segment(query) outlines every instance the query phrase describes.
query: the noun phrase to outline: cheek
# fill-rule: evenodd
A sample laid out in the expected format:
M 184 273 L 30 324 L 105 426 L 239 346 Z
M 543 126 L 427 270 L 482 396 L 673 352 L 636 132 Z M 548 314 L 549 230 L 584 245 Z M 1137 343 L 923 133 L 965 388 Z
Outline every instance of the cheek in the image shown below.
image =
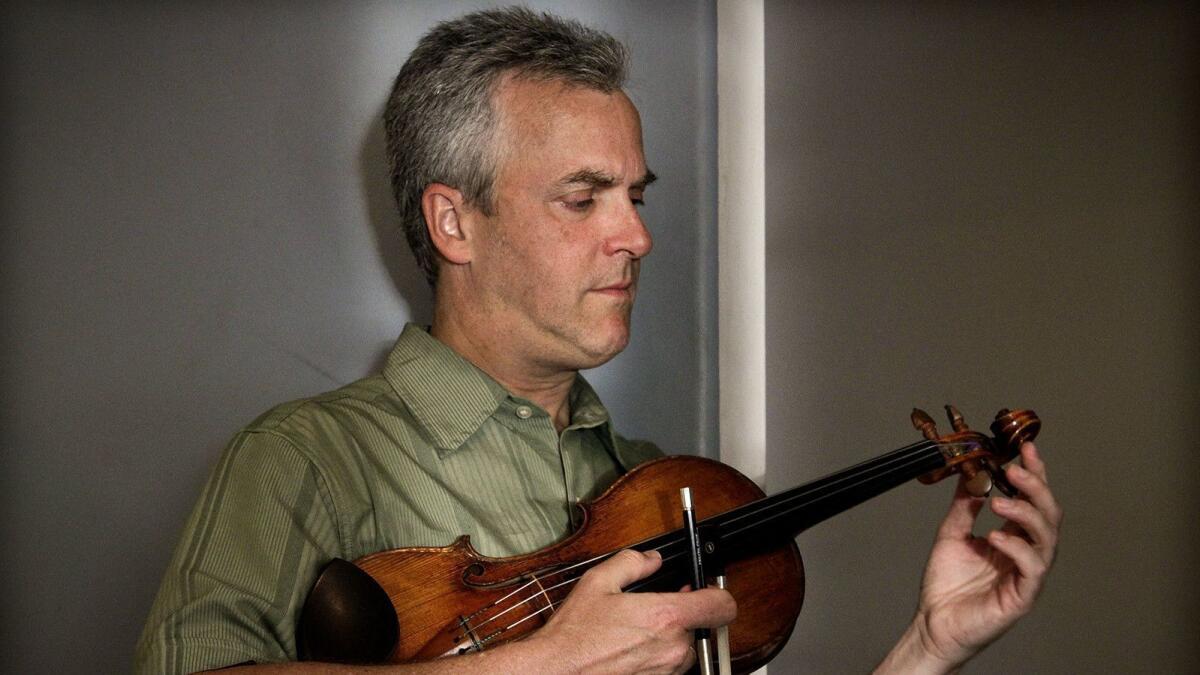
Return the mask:
M 543 226 L 537 231 L 530 231 L 504 241 L 502 246 L 497 248 L 503 258 L 500 262 L 509 268 L 514 275 L 513 279 L 520 285 L 521 279 L 535 276 L 544 281 L 556 280 L 560 282 L 585 278 L 588 273 L 588 253 L 584 242 L 574 240 L 565 227 Z
M 497 281 L 517 303 L 548 309 L 576 304 L 595 274 L 586 222 L 558 222 L 551 212 L 519 213 L 513 208 L 512 216 L 495 229 L 488 243 L 490 268 Z

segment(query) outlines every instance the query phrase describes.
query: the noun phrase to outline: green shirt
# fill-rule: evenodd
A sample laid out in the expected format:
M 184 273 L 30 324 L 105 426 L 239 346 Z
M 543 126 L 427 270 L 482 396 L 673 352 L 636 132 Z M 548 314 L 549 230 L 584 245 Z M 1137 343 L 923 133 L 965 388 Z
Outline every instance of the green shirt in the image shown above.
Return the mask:
M 334 556 L 351 560 L 376 551 L 405 546 L 444 546 L 465 533 L 479 552 L 496 557 L 526 552 L 554 543 L 572 530 L 573 502 L 594 497 L 624 471 L 661 453 L 652 444 L 629 442 L 612 432 L 607 411 L 581 376 L 570 392 L 570 425 L 559 435 L 548 414 L 530 401 L 518 398 L 422 329 L 410 324 L 405 327 L 382 372 L 327 394 L 278 406 L 240 431 L 224 452 L 189 520 L 165 576 L 138 646 L 134 670 L 149 673 L 182 673 L 243 663 L 295 660 L 295 621 L 320 568 Z

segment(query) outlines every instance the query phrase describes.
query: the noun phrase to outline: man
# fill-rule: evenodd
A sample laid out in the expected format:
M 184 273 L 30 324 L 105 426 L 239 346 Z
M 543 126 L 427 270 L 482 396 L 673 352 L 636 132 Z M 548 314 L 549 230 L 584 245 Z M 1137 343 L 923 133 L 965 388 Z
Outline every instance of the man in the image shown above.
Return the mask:
M 659 453 L 651 445 L 628 442 L 613 432 L 606 411 L 578 371 L 603 364 L 627 346 L 640 262 L 653 244 L 637 210 L 653 177 L 644 160 L 639 115 L 622 90 L 625 54 L 608 35 L 521 8 L 480 12 L 437 26 L 423 38 L 398 77 L 385 117 L 397 202 L 410 244 L 436 292 L 430 331 L 406 326 L 382 373 L 319 397 L 280 406 L 239 432 L 216 468 L 175 553 L 139 646 L 136 668 L 146 672 L 181 672 L 237 666 L 267 672 L 338 672 L 337 666 L 295 663 L 295 619 L 319 569 L 332 557 L 353 558 L 396 546 L 443 546 L 465 532 L 483 554 L 508 555 L 540 548 L 571 532 L 573 502 L 594 496 L 622 472 Z M 969 534 L 982 502 L 958 494 L 931 553 L 918 614 L 881 670 L 943 672 L 955 669 L 1029 610 L 1053 557 L 1060 515 L 1032 445 L 1009 477 L 1028 499 L 991 503 L 1009 523 L 983 540 Z M 588 572 L 546 626 L 527 639 L 476 654 L 391 669 L 401 672 L 679 672 L 693 663 L 692 629 L 727 624 L 736 615 L 735 601 L 722 590 L 659 594 L 622 594 L 619 589 L 657 570 L 658 556 L 626 551 Z

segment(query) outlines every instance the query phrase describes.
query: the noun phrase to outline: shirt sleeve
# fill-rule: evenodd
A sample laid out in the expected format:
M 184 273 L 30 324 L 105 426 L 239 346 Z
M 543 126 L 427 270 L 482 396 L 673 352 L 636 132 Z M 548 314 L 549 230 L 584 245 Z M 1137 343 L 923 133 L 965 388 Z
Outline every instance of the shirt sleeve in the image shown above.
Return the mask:
M 234 438 L 214 470 L 188 522 L 162 582 L 137 649 L 134 666 L 136 673 L 187 673 L 250 662 L 276 662 L 296 659 L 295 627 L 302 605 L 322 565 L 341 554 L 336 514 L 327 487 L 315 465 L 285 438 L 269 431 L 245 431 Z

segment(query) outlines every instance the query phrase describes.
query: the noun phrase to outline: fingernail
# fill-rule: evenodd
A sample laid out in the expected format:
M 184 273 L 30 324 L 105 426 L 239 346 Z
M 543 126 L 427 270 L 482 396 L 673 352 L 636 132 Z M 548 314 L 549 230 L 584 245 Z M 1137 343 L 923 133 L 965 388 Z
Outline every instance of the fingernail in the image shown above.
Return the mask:
M 1012 500 L 1008 498 L 1004 497 L 997 496 L 992 498 L 993 505 L 999 507 L 1003 508 L 1007 508 L 1012 505 Z

